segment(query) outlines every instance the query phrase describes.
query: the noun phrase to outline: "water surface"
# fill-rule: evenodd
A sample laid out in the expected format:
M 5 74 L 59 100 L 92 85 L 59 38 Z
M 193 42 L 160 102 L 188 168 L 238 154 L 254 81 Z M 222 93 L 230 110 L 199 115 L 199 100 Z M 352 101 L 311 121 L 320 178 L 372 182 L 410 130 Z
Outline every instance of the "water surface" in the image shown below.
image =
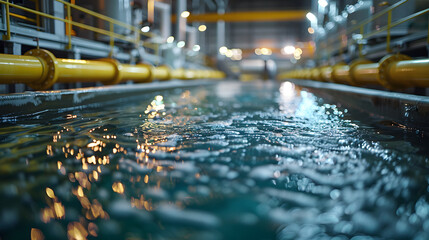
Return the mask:
M 45 112 L 12 121 L 8 118 L 2 120 L 0 131 L 0 233 L 1 239 L 83 239 L 391 239 L 429 239 L 428 171 L 428 141 L 423 132 L 401 128 L 385 119 L 381 120 L 371 119 L 353 110 L 331 104 L 288 82 L 282 84 L 257 82 L 253 83 L 222 83 L 210 86 L 164 91 L 144 95 L 127 103 L 72 111 Z

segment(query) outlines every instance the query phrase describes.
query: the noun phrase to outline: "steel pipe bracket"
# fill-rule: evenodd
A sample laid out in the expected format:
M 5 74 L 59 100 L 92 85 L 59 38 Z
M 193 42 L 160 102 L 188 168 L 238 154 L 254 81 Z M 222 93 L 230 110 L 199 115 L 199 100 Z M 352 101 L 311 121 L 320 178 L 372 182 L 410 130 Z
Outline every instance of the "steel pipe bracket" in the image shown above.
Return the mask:
M 58 67 L 58 62 L 55 56 L 50 52 L 46 50 L 42 49 L 33 49 L 28 51 L 23 55 L 37 57 L 42 64 L 43 68 L 43 73 L 41 78 L 38 82 L 27 83 L 28 86 L 36 90 L 45 90 L 50 88 L 57 82 L 59 74 Z
M 406 55 L 400 54 L 396 54 L 392 55 L 388 55 L 382 58 L 379 63 L 379 79 L 378 79 L 381 85 L 388 89 L 391 89 L 400 88 L 404 86 L 396 85 L 392 84 L 390 80 L 389 81 L 389 76 L 388 69 L 390 64 L 394 62 L 405 60 L 411 60 L 412 58 Z
M 111 80 L 109 81 L 103 82 L 104 85 L 113 85 L 118 84 L 121 82 L 122 78 L 122 67 L 121 63 L 117 60 L 112 58 L 103 58 L 97 60 L 110 63 L 115 67 L 115 74 Z

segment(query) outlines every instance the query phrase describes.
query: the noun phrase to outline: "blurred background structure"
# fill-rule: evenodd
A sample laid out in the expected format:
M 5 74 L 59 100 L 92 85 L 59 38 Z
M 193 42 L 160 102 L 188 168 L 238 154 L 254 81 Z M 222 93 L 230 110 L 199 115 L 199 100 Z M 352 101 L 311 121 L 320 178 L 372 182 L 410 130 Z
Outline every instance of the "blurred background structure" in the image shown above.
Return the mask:
M 1 0 L 0 34 L 4 37 L 0 42 L 2 54 L 21 55 L 34 48 L 47 49 L 57 58 L 90 60 L 111 57 L 124 64 L 146 63 L 150 66 L 168 66 L 169 70 L 186 69 L 203 70 L 218 69 L 231 78 L 243 80 L 274 79 L 280 73 L 300 69 L 348 64 L 357 59 L 364 59 L 369 62 L 377 62 L 385 56 L 394 53 L 401 53 L 415 59 L 428 58 L 428 20 L 429 2 L 425 0 L 305 0 L 301 1 L 271 0 L 127 0 L 96 0 L 92 1 L 74 0 Z M 5 93 L 31 90 L 21 78 L 13 81 L 1 80 L 0 92 Z M 94 82 L 66 81 L 61 79 L 52 85 L 53 89 L 70 88 L 100 84 Z M 182 73 L 168 74 L 179 78 L 206 77 L 209 74 Z M 1 61 L 3 73 L 12 60 L 6 58 Z M 414 90 L 414 93 L 426 94 L 426 90 Z M 316 80 L 320 74 L 316 70 L 315 76 Z M 123 79 L 119 83 L 134 79 Z

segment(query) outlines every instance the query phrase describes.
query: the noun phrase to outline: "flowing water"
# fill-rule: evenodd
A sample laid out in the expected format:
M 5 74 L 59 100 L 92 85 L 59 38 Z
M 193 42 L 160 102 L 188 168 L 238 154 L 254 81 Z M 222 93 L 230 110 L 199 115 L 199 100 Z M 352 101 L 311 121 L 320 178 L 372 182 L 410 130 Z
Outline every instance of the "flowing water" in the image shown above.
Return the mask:
M 122 104 L 94 107 L 77 110 L 51 111 L 14 119 L 3 117 L 0 130 L 0 239 L 73 239 L 355 239 L 429 239 L 428 149 L 429 141 L 424 132 L 364 116 L 350 109 L 330 104 L 289 82 L 281 83 L 222 83 L 210 86 L 155 92 Z

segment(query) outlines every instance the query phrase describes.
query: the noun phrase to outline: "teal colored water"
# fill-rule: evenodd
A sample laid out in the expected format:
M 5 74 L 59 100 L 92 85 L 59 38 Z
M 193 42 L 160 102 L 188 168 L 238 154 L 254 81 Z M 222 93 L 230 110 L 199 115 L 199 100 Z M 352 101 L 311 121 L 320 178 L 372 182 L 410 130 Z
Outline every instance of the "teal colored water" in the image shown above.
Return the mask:
M 146 94 L 127 103 L 68 111 L 46 112 L 27 117 L 2 120 L 0 131 L 0 239 L 104 239 L 370 239 L 429 239 L 428 168 L 428 140 L 422 132 L 399 127 L 326 102 L 288 82 L 281 84 L 253 83 L 222 83 L 215 85 Z

